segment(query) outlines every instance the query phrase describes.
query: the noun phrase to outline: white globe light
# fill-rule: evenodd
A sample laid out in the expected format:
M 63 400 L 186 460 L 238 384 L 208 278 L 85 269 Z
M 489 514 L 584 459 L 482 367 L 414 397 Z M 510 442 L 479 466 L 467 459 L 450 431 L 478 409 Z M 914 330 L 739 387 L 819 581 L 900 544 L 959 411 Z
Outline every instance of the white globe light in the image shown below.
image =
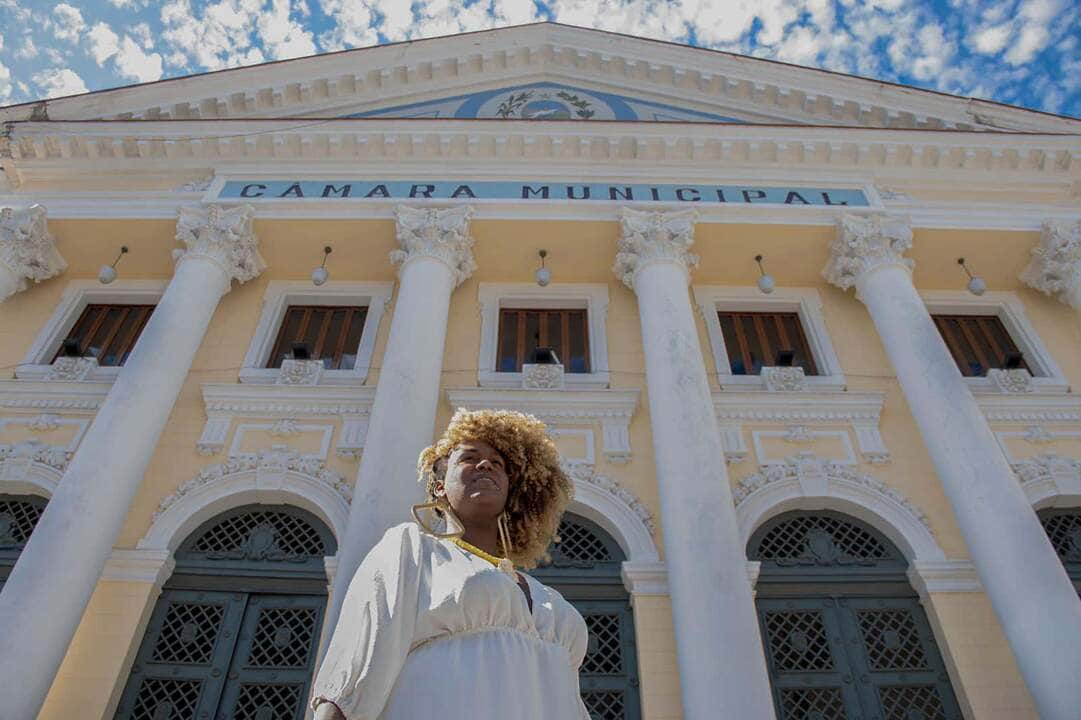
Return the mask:
M 760 291 L 765 294 L 771 294 L 775 288 L 775 279 L 770 275 L 766 274 L 759 277 L 757 284 Z
M 539 286 L 544 287 L 550 283 L 551 277 L 550 271 L 546 268 L 541 267 L 535 272 L 535 280 Z
M 111 284 L 117 277 L 117 272 L 112 266 L 106 265 L 100 268 L 98 276 L 99 281 L 103 284 Z
M 968 283 L 967 288 L 969 292 L 976 296 L 981 296 L 987 291 L 987 285 L 985 281 L 982 277 L 977 276 L 971 278 Z
M 320 286 L 327 282 L 329 275 L 328 271 L 323 267 L 318 267 L 312 272 L 311 279 L 314 285 Z

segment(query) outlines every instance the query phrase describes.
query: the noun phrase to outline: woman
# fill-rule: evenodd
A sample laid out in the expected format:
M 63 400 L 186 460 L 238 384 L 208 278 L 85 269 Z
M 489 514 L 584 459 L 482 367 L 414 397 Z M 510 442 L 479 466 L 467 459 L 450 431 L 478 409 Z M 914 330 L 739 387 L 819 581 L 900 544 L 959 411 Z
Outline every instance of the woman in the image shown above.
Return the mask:
M 412 509 L 416 521 L 391 527 L 363 561 L 349 587 L 338 622 L 312 691 L 317 720 L 418 720 L 435 716 L 442 720 L 589 720 L 579 694 L 578 671 L 586 651 L 587 629 L 582 617 L 559 593 L 515 569 L 535 567 L 545 556 L 572 493 L 572 483 L 559 467 L 558 454 L 542 422 L 522 414 L 503 411 L 457 411 L 442 439 L 422 453 L 418 464 L 429 502 Z

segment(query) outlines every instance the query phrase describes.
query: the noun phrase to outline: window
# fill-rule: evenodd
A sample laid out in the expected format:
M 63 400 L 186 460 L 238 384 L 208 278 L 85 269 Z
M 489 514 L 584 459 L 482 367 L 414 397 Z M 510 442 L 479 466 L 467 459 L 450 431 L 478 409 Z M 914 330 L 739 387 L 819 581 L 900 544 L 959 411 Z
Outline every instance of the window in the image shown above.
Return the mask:
M 290 358 L 295 344 L 306 344 L 311 359 L 322 360 L 325 368 L 329 370 L 352 370 L 356 363 L 356 356 L 367 314 L 367 308 L 356 306 L 289 306 L 286 312 L 267 366 L 271 368 L 280 368 L 283 359 Z
M 539 347 L 552 347 L 567 373 L 590 373 L 588 333 L 585 309 L 509 309 L 503 308 L 500 313 L 497 367 L 497 372 L 521 372 L 523 363 L 527 362 L 533 350 Z
M 941 315 L 935 314 L 933 319 L 963 375 L 967 377 L 984 377 L 988 370 L 1003 367 L 1008 353 L 1017 353 L 1018 349 L 998 316 L 994 315 Z M 1022 359 L 1021 367 L 1029 369 Z
M 104 367 L 124 365 L 155 306 L 146 305 L 90 304 L 85 308 L 65 340 L 77 340 L 79 355 L 96 357 L 99 365 Z M 64 353 L 62 346 L 53 358 Z
M 798 312 L 739 312 L 719 311 L 718 316 L 732 374 L 737 375 L 758 375 L 762 367 L 776 365 L 778 353 L 785 351 L 795 352 L 791 365 L 802 367 L 806 375 L 817 375 L 815 364 L 802 329 Z

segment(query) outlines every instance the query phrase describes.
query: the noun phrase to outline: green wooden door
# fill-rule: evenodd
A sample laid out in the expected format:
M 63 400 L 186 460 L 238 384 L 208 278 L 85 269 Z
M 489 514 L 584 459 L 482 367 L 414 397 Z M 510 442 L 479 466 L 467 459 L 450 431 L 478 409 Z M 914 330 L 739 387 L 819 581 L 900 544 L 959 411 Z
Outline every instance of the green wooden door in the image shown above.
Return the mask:
M 18 558 L 28 541 L 48 502 L 45 498 L 33 495 L 12 495 L 0 494 L 0 589 L 2 589 Z
M 294 508 L 251 506 L 220 515 L 193 533 L 177 552 L 177 568 L 157 601 L 116 713 L 117 720 L 300 720 L 304 717 L 326 604 L 323 556 L 335 553 L 334 539 L 318 518 Z
M 560 542 L 550 548 L 551 562 L 530 572 L 535 578 L 559 591 L 582 614 L 589 632 L 587 651 L 579 672 L 580 688 L 584 703 L 593 720 L 641 720 L 641 711 L 633 613 L 620 574 L 624 553 L 611 536 L 598 525 L 584 518 L 567 514 L 560 528 Z
M 867 525 L 837 513 L 823 512 L 811 514 L 796 512 L 776 517 L 751 537 L 748 555 L 762 563 L 757 590 L 756 605 L 779 720 L 961 720 L 961 714 L 927 618 L 905 575 L 907 561 L 890 541 Z

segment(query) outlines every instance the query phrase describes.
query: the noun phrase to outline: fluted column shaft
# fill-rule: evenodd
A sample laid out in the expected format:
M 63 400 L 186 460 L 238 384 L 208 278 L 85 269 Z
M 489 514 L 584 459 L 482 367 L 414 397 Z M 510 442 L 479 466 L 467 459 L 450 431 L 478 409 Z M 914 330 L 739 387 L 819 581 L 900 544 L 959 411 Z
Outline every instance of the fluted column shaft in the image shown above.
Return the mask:
M 43 703 L 106 562 L 221 296 L 228 291 L 233 278 L 243 281 L 256 276 L 263 268 L 251 230 L 251 207 L 227 209 L 209 208 L 182 209 L 177 236 L 188 248 L 176 251 L 176 272 L 88 430 L 0 595 L 0 718 L 34 719 Z
M 38 204 L 26 209 L 16 210 L 9 208 L 0 209 L 0 302 L 27 288 L 29 282 L 40 282 L 56 275 L 66 269 L 66 263 L 56 250 L 54 239 L 47 229 L 47 218 L 45 209 Z
M 615 271 L 637 294 L 644 349 L 651 424 L 684 717 L 697 719 L 766 720 L 775 716 L 751 586 L 747 578 L 745 550 L 741 541 L 708 381 L 688 292 L 689 270 L 698 260 L 688 252 L 693 240 L 694 214 L 688 211 L 673 213 L 646 213 L 625 209 L 622 216 L 623 231 Z
M 416 464 L 421 450 L 432 442 L 439 392 L 450 299 L 453 290 L 472 274 L 474 267 L 468 225 L 473 209 L 464 206 L 450 209 L 420 209 L 401 206 L 396 209 L 397 237 L 401 248 L 392 253 L 391 261 L 400 265 L 400 280 L 387 343 L 354 492 L 345 538 L 339 544 L 339 562 L 325 628 L 333 630 L 347 587 L 362 559 L 389 527 L 410 519 L 410 506 L 423 498 L 423 489 L 417 481 Z
M 841 288 L 853 287 L 868 309 L 920 431 L 974 563 L 1041 715 L 1046 720 L 1074 720 L 1081 705 L 1081 603 L 1020 485 L 910 278 L 911 262 L 901 256 L 911 245 L 911 231 L 903 220 L 882 216 L 866 218 L 848 217 L 842 221 L 824 275 Z

